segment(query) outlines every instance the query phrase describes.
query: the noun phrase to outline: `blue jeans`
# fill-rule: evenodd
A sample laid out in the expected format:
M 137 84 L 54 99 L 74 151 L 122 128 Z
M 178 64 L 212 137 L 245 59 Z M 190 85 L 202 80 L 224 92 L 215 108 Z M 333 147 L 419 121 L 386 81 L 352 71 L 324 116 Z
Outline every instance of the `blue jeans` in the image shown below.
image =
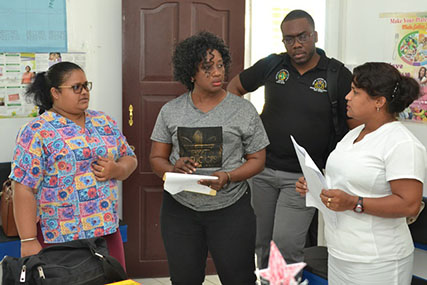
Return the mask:
M 250 203 L 250 194 L 249 189 L 235 204 L 219 210 L 202 212 L 192 210 L 176 201 L 169 193 L 164 192 L 161 213 L 161 228 L 163 240 L 166 250 L 172 285 L 200 285 L 204 282 L 207 253 L 210 252 L 222 284 L 237 285 L 255 284 L 256 278 L 254 274 L 255 267 L 254 258 L 254 252 L 256 225 L 254 213 Z
M 304 261 L 304 255 L 303 250 L 305 245 L 307 233 L 316 208 L 305 206 L 305 197 L 301 197 L 296 191 L 295 186 L 296 180 L 304 174 L 300 173 L 293 173 L 265 168 L 262 172 L 252 178 L 252 202 L 256 216 L 257 225 L 256 246 L 256 251 L 259 268 L 266 268 L 268 264 L 270 245 L 271 239 L 275 242 L 287 263 L 294 263 Z

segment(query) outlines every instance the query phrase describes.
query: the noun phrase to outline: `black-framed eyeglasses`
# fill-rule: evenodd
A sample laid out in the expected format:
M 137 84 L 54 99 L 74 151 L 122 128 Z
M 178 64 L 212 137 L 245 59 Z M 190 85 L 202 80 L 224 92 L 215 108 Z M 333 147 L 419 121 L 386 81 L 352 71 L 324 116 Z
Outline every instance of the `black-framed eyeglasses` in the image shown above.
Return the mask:
M 314 34 L 314 32 L 308 33 L 305 32 L 295 36 L 285 36 L 282 41 L 285 45 L 294 45 L 296 40 L 301 44 L 302 44 L 308 41 Z
M 92 88 L 92 82 L 89 82 L 87 81 L 83 83 L 78 83 L 74 85 L 70 86 L 67 86 L 63 85 L 57 87 L 59 88 L 71 88 L 75 94 L 81 94 L 83 87 L 86 91 L 90 91 Z

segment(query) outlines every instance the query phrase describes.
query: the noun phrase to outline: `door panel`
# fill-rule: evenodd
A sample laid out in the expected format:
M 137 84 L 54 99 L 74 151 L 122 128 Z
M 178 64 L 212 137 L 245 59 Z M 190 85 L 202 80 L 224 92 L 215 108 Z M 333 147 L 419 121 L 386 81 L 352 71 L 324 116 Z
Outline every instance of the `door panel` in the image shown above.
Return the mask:
M 164 104 L 185 92 L 184 86 L 173 80 L 173 73 L 171 58 L 176 43 L 200 31 L 209 31 L 222 37 L 229 46 L 233 60 L 229 79 L 243 69 L 244 33 L 244 0 L 202 0 L 198 1 L 190 0 L 171 1 L 157 0 L 122 0 L 123 12 L 123 130 L 130 144 L 134 146 L 138 161 L 138 168 L 123 184 L 123 218 L 128 227 L 128 241 L 125 245 L 127 271 L 131 277 L 145 277 L 168 276 L 167 261 L 160 233 L 159 219 L 162 196 L 162 180 L 153 173 L 149 164 L 149 157 L 151 146 L 150 137 L 159 111 Z M 212 261 L 208 260 L 207 272 L 214 272 Z M 132 112 L 128 109 L 132 104 Z
M 170 60 L 171 51 L 178 36 L 178 21 L 179 3 L 165 3 L 154 9 L 142 9 L 140 14 L 141 28 L 141 38 L 144 42 L 140 42 L 141 46 L 140 56 L 141 68 L 140 73 L 142 82 L 165 81 L 171 81 L 173 76 Z M 154 29 L 151 27 L 157 27 Z
M 200 3 L 196 3 L 193 6 L 192 16 L 195 18 L 192 22 L 192 30 L 196 33 L 200 31 L 208 31 L 213 33 L 221 37 L 226 43 L 229 42 L 228 35 L 228 31 L 225 29 L 229 27 L 229 11 L 223 11 L 216 9 L 209 5 Z

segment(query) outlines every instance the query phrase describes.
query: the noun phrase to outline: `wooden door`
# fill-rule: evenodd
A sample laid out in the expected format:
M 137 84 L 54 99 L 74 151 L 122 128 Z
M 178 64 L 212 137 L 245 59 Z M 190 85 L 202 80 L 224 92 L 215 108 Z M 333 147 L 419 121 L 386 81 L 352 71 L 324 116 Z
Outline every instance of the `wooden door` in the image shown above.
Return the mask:
M 162 180 L 151 171 L 149 156 L 151 145 L 150 136 L 158 113 L 163 104 L 185 92 L 185 88 L 177 82 L 173 81 L 173 72 L 171 64 L 171 56 L 176 43 L 200 31 L 208 31 L 221 36 L 230 48 L 233 62 L 229 76 L 231 78 L 243 69 L 244 55 L 244 22 L 245 0 L 184 0 L 176 1 L 154 0 L 122 0 L 123 8 L 123 131 L 130 144 L 134 146 L 139 164 L 137 169 L 123 185 L 123 218 L 128 227 L 128 240 L 125 244 L 126 263 L 128 272 L 131 277 L 145 277 L 168 276 L 167 261 L 160 233 L 159 217 L 162 194 Z M 211 261 L 208 267 L 208 272 L 214 272 Z

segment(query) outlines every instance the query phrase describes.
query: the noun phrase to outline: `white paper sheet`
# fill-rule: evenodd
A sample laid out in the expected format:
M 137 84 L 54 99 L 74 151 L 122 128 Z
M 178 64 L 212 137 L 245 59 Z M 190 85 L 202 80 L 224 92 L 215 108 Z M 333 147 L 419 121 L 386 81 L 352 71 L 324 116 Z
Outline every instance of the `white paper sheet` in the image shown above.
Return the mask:
M 187 191 L 214 196 L 215 196 L 217 191 L 207 186 L 199 184 L 196 182 L 202 179 L 208 179 L 215 180 L 219 178 L 215 176 L 200 175 L 190 174 L 185 174 L 170 172 L 166 172 L 163 177 L 164 183 L 164 189 L 173 195 L 183 191 Z
M 291 135 L 291 138 L 303 173 L 307 183 L 307 186 L 309 190 L 306 195 L 306 206 L 311 206 L 315 207 L 321 211 L 325 220 L 329 223 L 334 227 L 336 226 L 337 222 L 337 217 L 335 212 L 327 208 L 322 202 L 320 196 L 322 189 L 329 189 L 329 188 L 323 175 L 305 149 L 298 144 Z

